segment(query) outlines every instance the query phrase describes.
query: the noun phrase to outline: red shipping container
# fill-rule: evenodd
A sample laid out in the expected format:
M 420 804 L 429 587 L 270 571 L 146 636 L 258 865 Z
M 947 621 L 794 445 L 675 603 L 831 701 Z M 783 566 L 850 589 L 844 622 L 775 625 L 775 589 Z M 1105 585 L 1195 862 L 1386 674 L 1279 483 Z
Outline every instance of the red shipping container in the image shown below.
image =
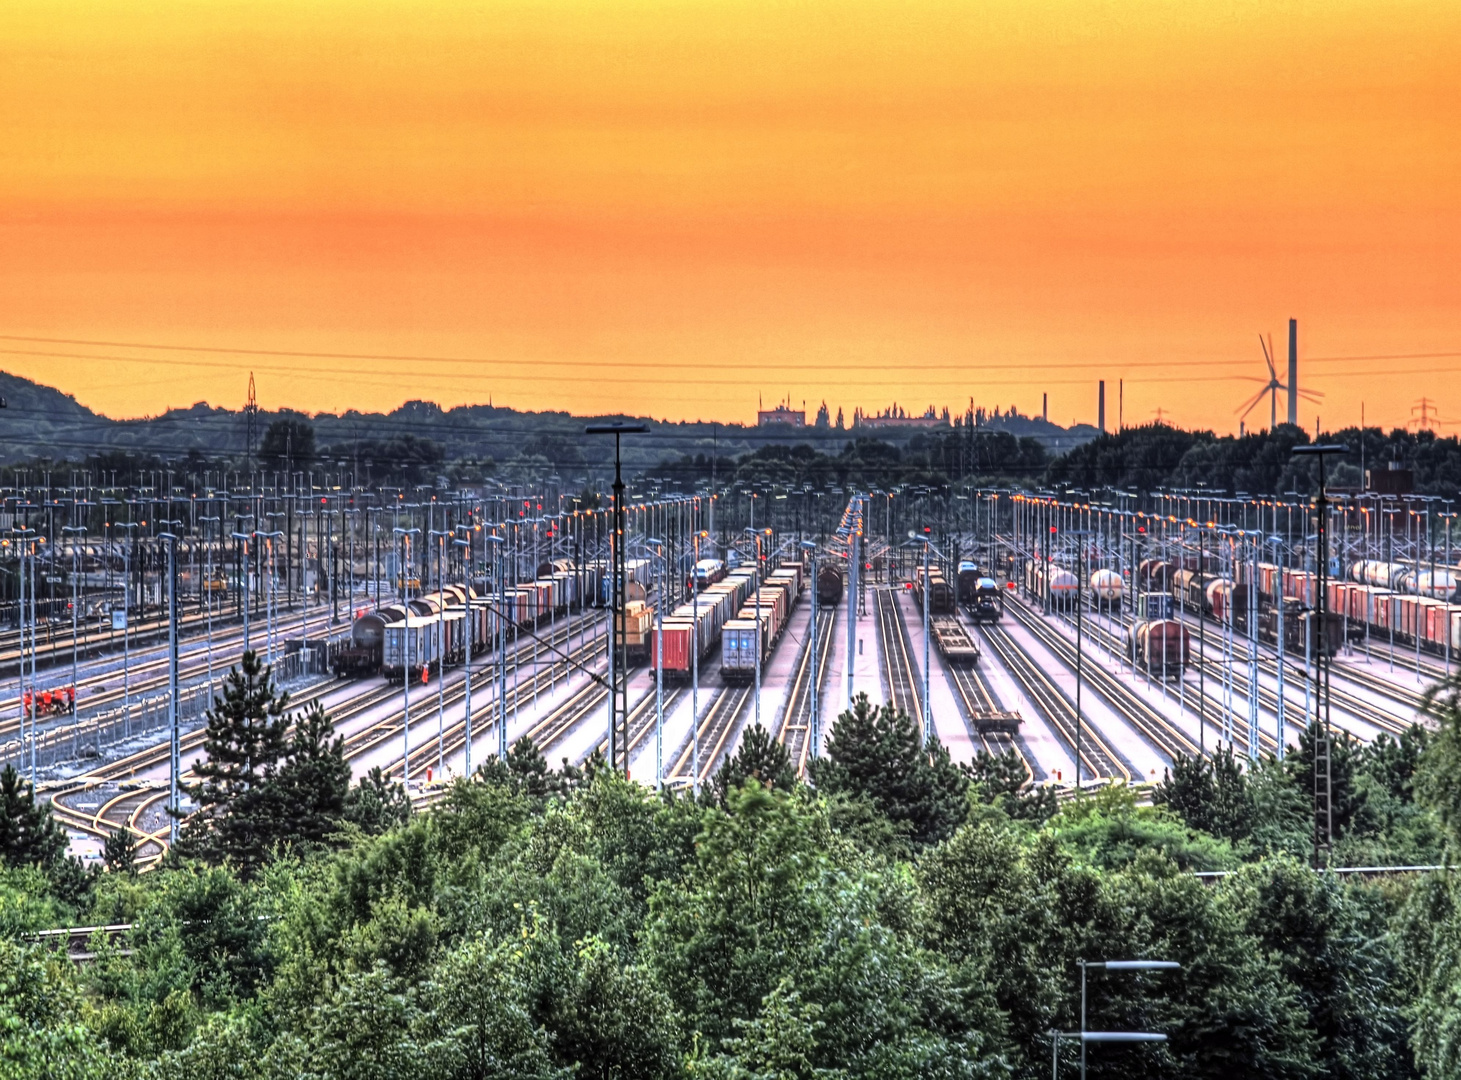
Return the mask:
M 659 639 L 662 634 L 664 650 L 664 670 L 668 672 L 689 674 L 691 667 L 692 623 L 688 620 L 671 619 L 664 622 L 662 628 L 652 628 L 649 634 L 651 670 L 661 666 L 657 649 Z

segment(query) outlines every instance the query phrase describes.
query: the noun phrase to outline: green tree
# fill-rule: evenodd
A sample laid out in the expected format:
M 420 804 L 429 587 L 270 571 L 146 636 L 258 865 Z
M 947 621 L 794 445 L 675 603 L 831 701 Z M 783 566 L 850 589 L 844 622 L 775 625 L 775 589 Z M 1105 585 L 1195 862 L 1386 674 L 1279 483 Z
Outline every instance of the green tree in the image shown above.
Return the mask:
M 1420 800 L 1435 812 L 1446 832 L 1453 851 L 1461 847 L 1461 673 L 1427 691 L 1424 710 L 1436 720 L 1436 729 L 1430 746 L 1419 764 L 1415 781 L 1415 790 Z
M 715 775 L 713 785 L 717 800 L 724 806 L 731 792 L 740 788 L 748 778 L 755 778 L 764 786 L 790 792 L 796 787 L 796 775 L 789 754 L 784 745 L 773 738 L 766 726 L 755 724 L 746 728 L 736 754 L 726 759 Z
M 204 758 L 193 767 L 202 782 L 187 789 L 198 809 L 185 825 L 181 853 L 214 862 L 233 861 L 245 877 L 252 876 L 268 857 L 279 834 L 276 797 L 268 786 L 288 748 L 286 739 L 288 694 L 275 691 L 271 671 L 254 652 L 249 650 L 224 679 L 223 695 L 208 712 L 203 746 Z
M 296 468 L 308 465 L 315 458 L 315 434 L 313 426 L 307 421 L 300 419 L 281 419 L 271 422 L 265 431 L 258 454 L 261 462 L 275 469 Z
M 812 777 L 819 791 L 829 795 L 844 793 L 865 799 L 905 834 L 912 843 L 923 847 L 951 836 L 967 815 L 968 778 L 952 763 L 947 752 L 936 737 L 925 747 L 915 720 L 886 703 L 880 708 L 871 705 L 865 693 L 857 695 L 852 708 L 840 714 L 828 735 L 825 755 L 811 762 Z
M 1338 728 L 1331 728 L 1330 747 L 1330 793 L 1331 819 L 1335 839 L 1343 837 L 1363 816 L 1367 798 L 1356 782 L 1359 742 L 1356 737 Z M 1296 785 L 1312 798 L 1314 787 L 1314 758 L 1319 729 L 1317 723 L 1312 723 L 1300 733 L 1299 745 L 1284 758 L 1284 766 Z
M 343 820 L 355 825 L 368 835 L 378 835 L 396 826 L 405 824 L 411 818 L 412 806 L 404 785 L 391 781 L 380 767 L 376 765 L 347 793 L 343 810 Z
M 1247 776 L 1229 747 L 1223 747 L 1209 759 L 1177 755 L 1170 770 L 1164 770 L 1164 780 L 1154 788 L 1152 799 L 1154 805 L 1168 807 L 1190 827 L 1236 843 L 1247 838 L 1252 832 L 1255 814 L 1253 800 L 1248 790 Z
M 1353 889 L 1346 888 L 1333 876 L 1316 874 L 1296 860 L 1279 858 L 1245 869 L 1232 889 L 1244 915 L 1244 928 L 1273 959 L 1284 979 L 1295 988 L 1318 1042 L 1318 1060 L 1324 1076 L 1344 1080 L 1408 1075 L 1407 1031 L 1395 962 L 1385 946 L 1385 921 L 1366 909 Z
M 50 806 L 36 801 L 33 788 L 12 766 L 7 765 L 0 775 L 0 858 L 8 867 L 35 866 L 49 869 L 62 859 L 67 844 L 65 833 L 55 821 Z
M 96 1080 L 116 1074 L 92 1033 L 82 1024 L 78 1006 L 81 996 L 68 969 L 70 962 L 38 950 L 30 950 L 0 939 L 0 1076 L 17 1080 Z
M 959 767 L 971 781 L 973 795 L 981 802 L 998 807 L 1012 818 L 1043 823 L 1058 810 L 1058 799 L 1054 788 L 1036 786 L 1018 752 L 1012 748 L 1001 754 L 991 754 L 986 750 L 980 749 L 971 763 Z
M 350 780 L 350 768 L 343 755 L 343 739 L 335 735 L 332 720 L 317 701 L 296 719 L 285 760 L 265 786 L 267 801 L 273 803 L 271 824 L 279 837 L 293 845 L 306 848 L 323 846 L 340 825 L 344 815 Z
M 129 828 L 122 826 L 109 833 L 104 842 L 103 851 L 103 862 L 107 869 L 113 872 L 134 873 L 137 847 L 136 840 Z

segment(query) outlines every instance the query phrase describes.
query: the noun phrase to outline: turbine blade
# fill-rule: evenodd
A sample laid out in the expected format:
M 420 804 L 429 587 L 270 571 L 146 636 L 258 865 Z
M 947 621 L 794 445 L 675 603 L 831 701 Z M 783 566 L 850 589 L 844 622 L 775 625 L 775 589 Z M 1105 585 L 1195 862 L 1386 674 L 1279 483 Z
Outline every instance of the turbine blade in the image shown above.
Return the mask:
M 1268 346 L 1265 342 L 1262 334 L 1260 334 L 1260 346 L 1263 352 L 1264 358 L 1270 374 L 1270 379 L 1276 379 L 1276 372 L 1272 360 Z
M 1256 394 L 1251 400 L 1235 409 L 1235 413 L 1241 413 L 1240 419 L 1246 419 L 1246 416 L 1261 402 L 1263 398 L 1269 391 L 1267 386 Z

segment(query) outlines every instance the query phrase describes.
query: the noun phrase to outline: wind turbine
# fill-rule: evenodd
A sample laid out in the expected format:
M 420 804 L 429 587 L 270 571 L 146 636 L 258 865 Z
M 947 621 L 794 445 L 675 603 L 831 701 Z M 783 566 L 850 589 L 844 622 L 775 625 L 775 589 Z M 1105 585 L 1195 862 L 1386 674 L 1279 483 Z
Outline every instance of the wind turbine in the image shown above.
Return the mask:
M 1265 394 L 1270 395 L 1270 432 L 1276 427 L 1277 404 L 1277 394 L 1281 391 L 1287 392 L 1287 387 L 1278 379 L 1272 357 L 1273 353 L 1271 339 L 1265 341 L 1264 336 L 1260 334 L 1260 344 L 1269 373 L 1268 380 L 1255 396 L 1235 411 L 1241 413 L 1240 420 L 1246 420 L 1247 415 L 1258 405 Z M 1322 398 L 1323 394 L 1300 389 L 1299 396 L 1317 404 Z M 1263 381 L 1258 378 L 1250 381 Z

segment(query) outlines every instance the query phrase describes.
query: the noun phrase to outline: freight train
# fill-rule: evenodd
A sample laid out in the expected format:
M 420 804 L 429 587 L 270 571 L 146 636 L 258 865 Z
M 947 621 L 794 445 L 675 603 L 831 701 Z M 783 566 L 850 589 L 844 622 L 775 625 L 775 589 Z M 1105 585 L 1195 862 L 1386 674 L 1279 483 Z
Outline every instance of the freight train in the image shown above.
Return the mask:
M 803 589 L 803 566 L 799 563 L 783 563 L 778 569 L 766 577 L 760 589 L 747 598 L 737 616 L 726 623 L 722 631 L 722 651 L 721 676 L 726 683 L 740 683 L 754 680 L 757 665 L 757 647 L 760 647 L 760 665 L 764 666 L 777 645 Z
M 511 636 L 579 606 L 581 601 L 599 594 L 602 573 L 591 568 L 555 565 L 551 572 L 533 581 L 482 594 L 457 584 L 404 602 L 356 612 L 348 645 L 333 650 L 332 668 L 337 677 L 384 674 L 391 679 L 424 677 L 464 662 L 468 608 L 472 617 L 471 636 L 474 655 L 490 649 L 503 628 Z

